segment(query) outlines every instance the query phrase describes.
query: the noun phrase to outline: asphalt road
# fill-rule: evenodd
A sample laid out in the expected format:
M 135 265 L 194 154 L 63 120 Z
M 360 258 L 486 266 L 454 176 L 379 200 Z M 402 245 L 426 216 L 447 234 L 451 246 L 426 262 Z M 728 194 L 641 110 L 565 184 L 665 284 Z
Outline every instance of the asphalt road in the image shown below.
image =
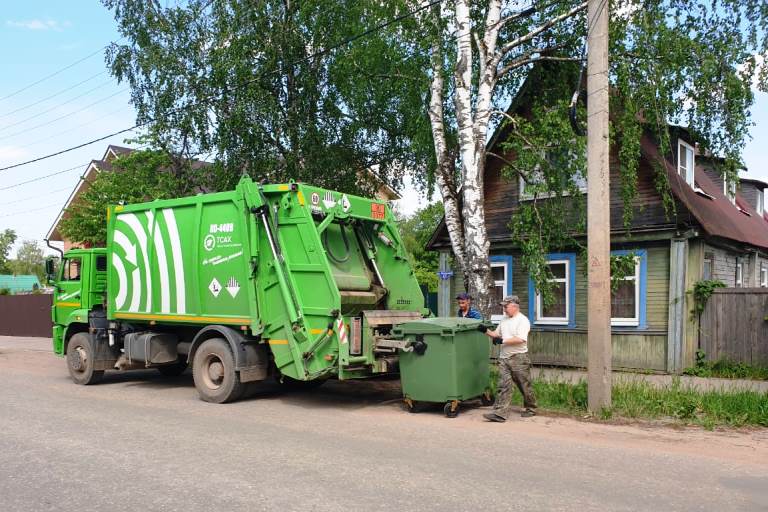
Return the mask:
M 315 391 L 287 394 L 266 390 L 252 398 L 227 406 L 199 402 L 190 375 L 169 379 L 149 371 L 108 375 L 102 384 L 84 387 L 71 384 L 63 361 L 50 353 L 49 340 L 0 337 L 0 511 L 236 511 L 563 510 L 768 510 L 768 435 L 766 431 L 722 432 L 598 424 L 544 416 L 498 424 L 484 423 L 480 407 L 468 408 L 457 419 L 447 419 L 437 410 L 411 415 L 401 410 L 396 382 L 333 382 Z

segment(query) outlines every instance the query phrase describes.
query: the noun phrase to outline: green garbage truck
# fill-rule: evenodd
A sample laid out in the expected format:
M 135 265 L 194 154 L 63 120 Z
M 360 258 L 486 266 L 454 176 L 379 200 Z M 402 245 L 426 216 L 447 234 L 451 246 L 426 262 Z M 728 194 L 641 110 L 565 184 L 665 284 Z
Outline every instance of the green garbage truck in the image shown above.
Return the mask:
M 298 183 L 259 184 L 244 176 L 234 190 L 138 204 L 109 206 L 106 213 L 107 241 L 105 248 L 73 249 L 65 253 L 57 275 L 52 312 L 54 353 L 64 357 L 74 383 L 89 384 L 100 380 L 105 370 L 154 368 L 166 375 L 178 375 L 191 364 L 195 386 L 203 400 L 222 404 L 239 398 L 249 383 L 272 378 L 297 384 L 331 378 L 354 379 L 397 372 L 399 349 L 388 342 L 394 326 L 429 315 L 391 212 L 386 203 Z

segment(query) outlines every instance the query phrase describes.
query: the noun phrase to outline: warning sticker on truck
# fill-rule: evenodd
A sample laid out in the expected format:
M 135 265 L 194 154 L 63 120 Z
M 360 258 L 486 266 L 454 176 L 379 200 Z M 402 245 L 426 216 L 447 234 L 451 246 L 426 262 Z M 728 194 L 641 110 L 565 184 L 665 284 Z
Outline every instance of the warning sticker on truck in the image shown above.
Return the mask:
M 384 204 L 378 203 L 371 203 L 371 218 L 383 220 L 385 217 L 386 212 L 386 208 Z

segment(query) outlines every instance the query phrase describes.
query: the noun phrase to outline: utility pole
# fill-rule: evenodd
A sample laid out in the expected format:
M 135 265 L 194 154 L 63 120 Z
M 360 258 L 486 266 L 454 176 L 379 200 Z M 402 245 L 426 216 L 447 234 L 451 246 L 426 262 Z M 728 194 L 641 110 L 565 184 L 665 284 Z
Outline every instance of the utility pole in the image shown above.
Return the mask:
M 608 34 L 608 0 L 588 0 L 587 43 L 588 50 L 587 73 L 587 144 L 588 186 L 587 196 L 588 278 L 588 408 L 597 414 L 602 408 L 611 406 L 612 364 L 611 326 L 610 253 L 609 127 Z

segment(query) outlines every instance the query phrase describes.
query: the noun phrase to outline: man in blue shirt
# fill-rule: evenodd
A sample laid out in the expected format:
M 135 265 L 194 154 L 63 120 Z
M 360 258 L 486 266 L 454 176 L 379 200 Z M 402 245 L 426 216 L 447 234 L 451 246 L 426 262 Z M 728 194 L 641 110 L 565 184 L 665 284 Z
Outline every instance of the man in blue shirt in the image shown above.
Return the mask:
M 471 307 L 471 296 L 466 293 L 461 293 L 456 296 L 456 298 L 459 308 L 457 314 L 457 316 L 461 318 L 465 318 L 483 320 L 482 314 L 478 311 Z

